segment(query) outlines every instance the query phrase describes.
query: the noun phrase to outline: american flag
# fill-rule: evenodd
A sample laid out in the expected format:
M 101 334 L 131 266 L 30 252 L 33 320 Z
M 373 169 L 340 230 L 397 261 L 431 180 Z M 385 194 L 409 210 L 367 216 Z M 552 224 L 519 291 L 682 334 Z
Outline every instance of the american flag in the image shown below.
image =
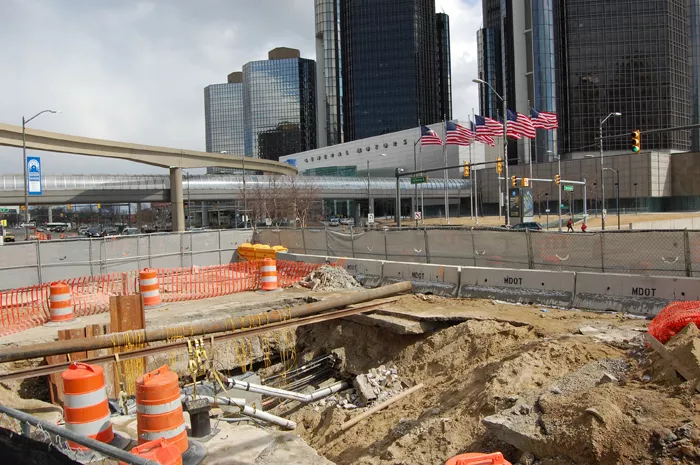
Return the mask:
M 442 146 L 444 142 L 440 138 L 435 131 L 426 126 L 421 126 L 421 145 L 424 146 L 434 145 L 438 145 Z
M 492 136 L 498 136 L 502 135 L 503 131 L 503 125 L 497 121 L 490 118 L 481 116 L 479 115 L 475 115 L 476 125 L 476 130 L 477 134 Z
M 488 145 L 494 147 L 495 143 L 493 136 L 488 135 L 484 134 L 480 134 L 477 129 L 477 127 L 474 123 L 470 122 L 471 129 L 473 134 L 475 135 L 474 140 Z
M 549 130 L 554 129 L 558 129 L 558 121 L 556 113 L 544 112 L 540 112 L 536 110 L 531 108 L 530 110 L 531 114 L 531 119 L 534 127 L 538 129 L 544 129 Z
M 532 122 L 529 117 L 520 113 L 515 113 L 509 110 L 508 111 L 508 120 L 507 135 L 519 139 L 523 137 L 533 139 L 536 137 L 536 132 Z
M 458 124 L 451 121 L 446 121 L 446 144 L 451 145 L 469 146 L 470 141 L 474 139 L 474 134 L 471 129 L 462 126 Z

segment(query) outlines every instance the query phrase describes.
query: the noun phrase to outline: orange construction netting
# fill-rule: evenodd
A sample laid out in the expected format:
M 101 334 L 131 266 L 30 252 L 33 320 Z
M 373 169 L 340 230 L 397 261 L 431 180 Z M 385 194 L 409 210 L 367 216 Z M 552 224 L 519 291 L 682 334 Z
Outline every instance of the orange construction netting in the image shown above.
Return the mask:
M 231 263 L 223 265 L 184 268 L 156 269 L 161 297 L 164 303 L 195 300 L 260 289 L 260 271 L 261 261 Z M 69 279 L 61 281 L 69 285 L 76 317 L 92 315 L 109 311 L 109 297 L 114 296 L 133 294 L 138 292 L 138 271 L 132 271 Z M 49 321 L 49 288 L 51 283 L 4 291 L 0 291 L 0 337 L 42 325 Z M 277 264 L 278 282 L 279 287 L 290 287 L 322 265 L 278 260 Z
M 664 344 L 689 324 L 694 323 L 700 327 L 700 301 L 680 301 L 673 302 L 660 311 L 658 315 L 652 320 L 648 327 L 649 333 Z

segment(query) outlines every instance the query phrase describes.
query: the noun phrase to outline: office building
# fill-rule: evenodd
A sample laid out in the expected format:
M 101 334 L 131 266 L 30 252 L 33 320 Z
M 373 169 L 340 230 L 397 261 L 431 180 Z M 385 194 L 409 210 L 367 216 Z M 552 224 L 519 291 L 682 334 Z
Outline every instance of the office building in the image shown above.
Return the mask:
M 630 137 L 623 136 L 635 129 L 646 130 L 685 125 L 700 121 L 698 90 L 700 79 L 700 22 L 698 1 L 669 0 L 613 2 L 602 0 L 483 0 L 484 27 L 477 33 L 479 58 L 479 77 L 490 83 L 501 95 L 505 96 L 511 109 L 527 114 L 529 105 L 541 111 L 556 112 L 559 116 L 559 131 L 537 131 L 537 140 L 509 141 L 509 159 L 525 165 L 531 156 L 535 162 L 551 161 L 557 153 L 593 153 L 597 151 L 600 120 L 616 111 L 623 115 L 609 119 L 604 125 L 604 136 L 624 135 L 616 138 L 605 138 L 605 151 L 627 151 L 631 149 Z M 642 150 L 684 151 L 692 147 L 690 130 L 643 136 Z M 497 118 L 502 112 L 501 101 L 483 85 L 480 91 L 480 113 Z M 700 144 L 695 130 L 692 144 Z
M 319 147 L 395 132 L 417 126 L 419 121 L 423 124 L 432 124 L 452 117 L 451 74 L 449 30 L 449 18 L 445 13 L 435 14 L 435 0 L 315 0 L 317 62 Z
M 242 72 L 234 72 L 229 75 L 227 83 L 208 85 L 204 90 L 206 151 L 218 153 L 224 152 L 234 155 L 241 155 L 245 154 L 244 143 L 243 89 Z M 207 173 L 219 173 L 232 172 L 231 168 L 208 168 Z
M 230 73 L 228 83 L 210 85 L 205 88 L 206 149 L 210 152 L 225 152 L 234 155 L 277 160 L 284 155 L 316 148 L 316 92 L 315 61 L 301 58 L 299 50 L 286 48 L 277 48 L 270 51 L 267 60 L 249 62 L 243 66 L 242 72 Z M 221 173 L 232 171 L 221 168 L 211 168 L 209 172 Z

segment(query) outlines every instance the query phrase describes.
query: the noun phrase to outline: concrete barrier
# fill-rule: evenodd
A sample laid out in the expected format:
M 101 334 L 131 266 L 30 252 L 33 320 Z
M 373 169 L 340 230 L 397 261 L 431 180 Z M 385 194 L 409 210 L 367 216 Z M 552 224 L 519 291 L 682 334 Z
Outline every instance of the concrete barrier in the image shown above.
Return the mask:
M 478 267 L 462 267 L 459 297 L 494 299 L 520 303 L 534 303 L 568 308 L 573 302 L 575 291 L 576 274 L 572 272 L 484 268 Z
M 460 267 L 454 266 L 420 264 L 400 262 L 387 262 L 383 262 L 381 285 L 385 285 L 407 280 L 412 282 L 414 287 L 413 292 L 415 293 L 432 294 L 447 297 L 456 297 L 459 289 L 460 275 Z
M 607 310 L 628 312 L 639 315 L 650 316 L 656 315 L 661 309 L 673 301 L 700 300 L 700 280 L 695 278 L 642 276 L 636 275 L 584 273 L 577 273 L 577 290 L 574 302 L 574 307 L 603 311 Z
M 329 262 L 328 257 L 324 256 L 314 255 L 308 255 L 292 253 L 286 253 L 282 252 L 276 254 L 277 260 L 283 260 L 295 262 L 302 262 L 314 264 L 324 264 Z
M 380 285 L 382 277 L 383 261 L 377 260 L 328 257 L 331 261 L 342 267 L 360 283 L 365 287 L 376 287 Z

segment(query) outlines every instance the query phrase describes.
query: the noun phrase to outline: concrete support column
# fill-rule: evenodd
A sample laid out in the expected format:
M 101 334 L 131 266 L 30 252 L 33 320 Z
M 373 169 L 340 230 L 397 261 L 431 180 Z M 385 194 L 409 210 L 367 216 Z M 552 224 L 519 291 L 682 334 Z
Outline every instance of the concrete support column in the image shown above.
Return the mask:
M 171 206 L 172 228 L 173 232 L 180 232 L 185 231 L 185 225 L 184 202 L 183 195 L 182 172 L 182 168 L 176 168 L 170 167 L 170 196 Z
M 48 206 L 48 223 L 52 223 L 53 221 L 52 210 L 52 206 Z
M 202 210 L 202 216 L 201 227 L 205 228 L 210 226 L 209 225 L 209 210 L 205 202 L 201 202 Z

